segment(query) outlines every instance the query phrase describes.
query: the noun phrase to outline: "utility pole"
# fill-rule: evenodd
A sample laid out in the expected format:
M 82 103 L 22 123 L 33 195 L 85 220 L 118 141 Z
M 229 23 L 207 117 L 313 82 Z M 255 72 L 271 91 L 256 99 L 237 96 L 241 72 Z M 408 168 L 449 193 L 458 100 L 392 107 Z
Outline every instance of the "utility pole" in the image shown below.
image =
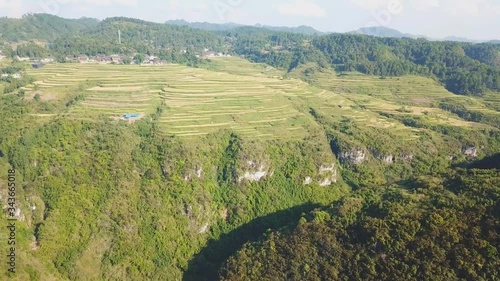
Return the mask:
M 121 44 L 121 32 L 122 31 L 118 30 L 119 44 Z

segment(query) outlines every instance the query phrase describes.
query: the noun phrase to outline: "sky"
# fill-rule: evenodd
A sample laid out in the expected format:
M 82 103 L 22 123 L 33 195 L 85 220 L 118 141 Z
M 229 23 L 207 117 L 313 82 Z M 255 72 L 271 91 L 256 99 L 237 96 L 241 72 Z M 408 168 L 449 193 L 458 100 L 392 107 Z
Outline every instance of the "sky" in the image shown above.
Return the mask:
M 500 39 L 500 0 L 161 0 L 0 0 L 0 16 L 19 17 L 27 13 L 48 13 L 67 18 L 91 17 L 101 19 L 116 16 L 132 17 L 155 22 L 163 22 L 174 19 L 183 19 L 189 21 L 203 21 L 216 23 L 233 22 L 252 25 L 257 23 L 278 26 L 292 26 L 307 25 L 326 32 L 346 32 L 369 26 L 382 26 L 396 29 L 402 32 L 438 38 L 449 36 L 456 36 L 479 40 Z

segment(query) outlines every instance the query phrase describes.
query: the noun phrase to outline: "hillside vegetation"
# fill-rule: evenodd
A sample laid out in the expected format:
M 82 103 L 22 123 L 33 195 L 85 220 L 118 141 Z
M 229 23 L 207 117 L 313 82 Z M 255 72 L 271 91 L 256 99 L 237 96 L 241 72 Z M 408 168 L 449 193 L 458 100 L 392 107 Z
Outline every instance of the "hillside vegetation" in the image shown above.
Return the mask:
M 424 280 L 498 280 L 499 213 L 498 156 L 500 149 L 500 101 L 498 89 L 498 67 L 493 63 L 489 45 L 473 45 L 347 35 L 311 36 L 246 27 L 216 33 L 125 18 L 111 18 L 78 32 L 48 41 L 48 48 L 37 42 L 24 42 L 8 53 L 11 42 L 1 48 L 8 56 L 2 61 L 0 90 L 0 190 L 2 208 L 7 206 L 7 170 L 16 169 L 16 273 L 1 272 L 1 280 L 180 280 L 410 280 L 422 275 Z M 163 65 L 76 63 L 49 63 L 40 68 L 18 61 L 15 55 L 56 56 L 58 60 L 71 55 L 121 54 L 137 58 L 147 54 L 169 60 Z M 479 90 L 461 96 L 449 90 L 449 79 L 458 79 L 457 86 Z M 196 57 L 207 50 L 232 53 L 233 57 Z M 122 44 L 117 43 L 117 30 L 121 30 Z M 452 75 L 468 70 L 467 77 Z
M 47 14 L 29 14 L 24 16 L 20 19 L 0 18 L 0 41 L 15 42 L 37 40 L 48 41 L 52 41 L 59 37 L 73 34 L 85 29 L 97 26 L 98 20 L 89 18 L 73 19 L 65 19 L 55 16 Z
M 229 260 L 222 271 L 222 280 L 495 280 L 499 278 L 500 255 L 498 251 L 500 238 L 497 230 L 500 226 L 498 219 L 500 212 L 498 183 L 500 179 L 499 171 L 475 171 L 459 170 L 442 178 L 421 179 L 412 183 L 413 187 L 409 190 L 400 186 L 364 189 L 343 198 L 330 207 L 316 210 L 302 217 L 295 226 L 268 234 L 261 242 L 247 245 L 234 257 Z

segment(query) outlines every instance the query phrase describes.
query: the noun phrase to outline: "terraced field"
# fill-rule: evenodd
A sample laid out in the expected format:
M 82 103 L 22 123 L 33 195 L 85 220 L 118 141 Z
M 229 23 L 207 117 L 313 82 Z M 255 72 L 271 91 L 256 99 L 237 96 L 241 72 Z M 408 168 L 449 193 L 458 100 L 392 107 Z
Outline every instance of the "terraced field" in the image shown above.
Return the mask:
M 310 117 L 296 109 L 291 99 L 300 94 L 314 94 L 305 90 L 308 86 L 302 82 L 293 80 L 284 81 L 275 78 L 246 76 L 204 70 L 175 65 L 153 67 L 76 64 L 52 64 L 38 70 L 30 70 L 30 74 L 36 77 L 36 83 L 25 88 L 29 94 L 36 91 L 58 97 L 66 94 L 69 87 L 88 81 L 96 82 L 97 86 L 85 89 L 84 100 L 62 114 L 69 118 L 86 119 L 99 118 L 103 115 L 117 119 L 128 113 L 138 113 L 143 117 L 154 113 L 160 105 L 164 104 L 164 110 L 158 122 L 165 133 L 180 136 L 204 135 L 224 129 L 230 129 L 244 135 L 249 134 L 256 137 L 267 138 L 285 137 L 289 138 L 300 137 L 306 135 L 306 128 L 311 125 Z
M 425 115 L 429 123 L 458 126 L 481 127 L 487 125 L 466 121 L 451 113 L 439 108 L 439 101 L 447 98 L 461 100 L 470 109 L 497 116 L 498 100 L 494 94 L 483 99 L 453 95 L 432 79 L 417 77 L 381 78 L 355 74 L 340 76 L 330 73 L 320 73 L 315 76 L 317 88 L 297 79 L 284 79 L 282 72 L 261 64 L 253 64 L 238 58 L 213 59 L 206 69 L 185 67 L 180 65 L 152 66 L 138 66 L 79 64 L 53 64 L 37 70 L 32 69 L 28 72 L 36 78 L 36 82 L 24 88 L 28 95 L 40 94 L 41 98 L 47 100 L 58 100 L 75 91 L 82 91 L 84 99 L 58 115 L 67 118 L 84 119 L 109 118 L 119 121 L 127 113 L 140 114 L 140 118 L 147 117 L 161 107 L 163 111 L 157 123 L 165 134 L 183 137 L 205 135 L 227 129 L 246 135 L 263 139 L 284 138 L 288 139 L 303 138 L 315 127 L 319 126 L 310 113 L 311 108 L 337 121 L 348 119 L 362 126 L 370 126 L 388 130 L 406 140 L 419 139 L 421 130 L 403 125 L 400 121 L 386 117 L 388 115 Z M 52 114 L 44 115 L 37 114 L 36 118 L 52 118 Z

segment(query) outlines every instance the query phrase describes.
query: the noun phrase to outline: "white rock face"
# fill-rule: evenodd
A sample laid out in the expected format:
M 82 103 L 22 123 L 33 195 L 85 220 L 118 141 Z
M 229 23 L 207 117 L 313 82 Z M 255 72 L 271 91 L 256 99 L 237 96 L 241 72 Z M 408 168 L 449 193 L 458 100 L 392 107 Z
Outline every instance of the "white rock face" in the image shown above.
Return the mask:
M 366 153 L 362 150 L 358 150 L 354 149 L 349 152 L 343 152 L 340 157 L 343 162 L 346 162 L 357 165 L 363 163 L 366 159 Z
M 247 161 L 247 163 L 250 167 L 250 169 L 246 171 L 245 171 L 244 175 L 243 175 L 238 178 L 239 182 L 240 182 L 244 179 L 255 182 L 255 181 L 259 181 L 268 175 L 268 170 L 265 164 L 261 163 L 260 164 L 255 161 L 249 160 L 251 161 Z
M 187 175 L 184 176 L 184 180 L 186 181 L 190 181 L 193 177 L 201 178 L 202 177 L 203 169 L 201 167 L 197 166 L 195 166 L 193 170 L 194 170 L 194 176 L 191 170 Z
M 246 179 L 250 181 L 259 181 L 267 175 L 267 172 L 263 170 L 259 170 L 259 171 L 253 173 L 247 171 L 243 177 L 240 177 L 240 182 L 242 179 Z
M 406 161 L 412 161 L 414 157 L 414 155 L 409 154 L 406 154 L 402 155 L 402 158 Z
M 322 187 L 331 185 L 333 182 L 329 179 L 331 178 L 327 178 L 325 179 L 321 182 L 319 183 L 320 187 L 321 185 Z
M 196 176 L 199 178 L 203 177 L 202 176 L 202 172 L 203 172 L 202 168 L 198 168 L 197 170 L 196 168 Z
M 209 225 L 209 223 L 207 223 L 201 227 L 199 231 L 199 234 L 202 234 L 207 232 Z
M 327 172 L 336 173 L 335 169 L 335 165 L 333 163 L 330 167 L 326 167 L 322 165 L 319 170 L 319 173 L 322 174 L 326 173 Z
M 312 183 L 312 181 L 313 181 L 311 177 L 306 177 L 303 183 L 303 185 L 308 185 Z
M 328 166 L 322 165 L 321 165 L 319 169 L 319 174 L 322 175 L 326 175 L 328 176 L 321 181 L 317 183 L 320 184 L 318 185 L 325 187 L 323 186 L 328 186 L 332 184 L 333 183 L 337 182 L 337 172 L 335 168 L 335 164 L 334 163 Z
M 463 148 L 462 151 L 464 155 L 472 157 L 477 157 L 478 155 L 477 148 L 474 146 L 467 146 Z
M 385 163 L 390 164 L 394 163 L 395 157 L 393 155 L 389 155 L 387 156 L 381 156 L 380 159 L 385 162 Z

